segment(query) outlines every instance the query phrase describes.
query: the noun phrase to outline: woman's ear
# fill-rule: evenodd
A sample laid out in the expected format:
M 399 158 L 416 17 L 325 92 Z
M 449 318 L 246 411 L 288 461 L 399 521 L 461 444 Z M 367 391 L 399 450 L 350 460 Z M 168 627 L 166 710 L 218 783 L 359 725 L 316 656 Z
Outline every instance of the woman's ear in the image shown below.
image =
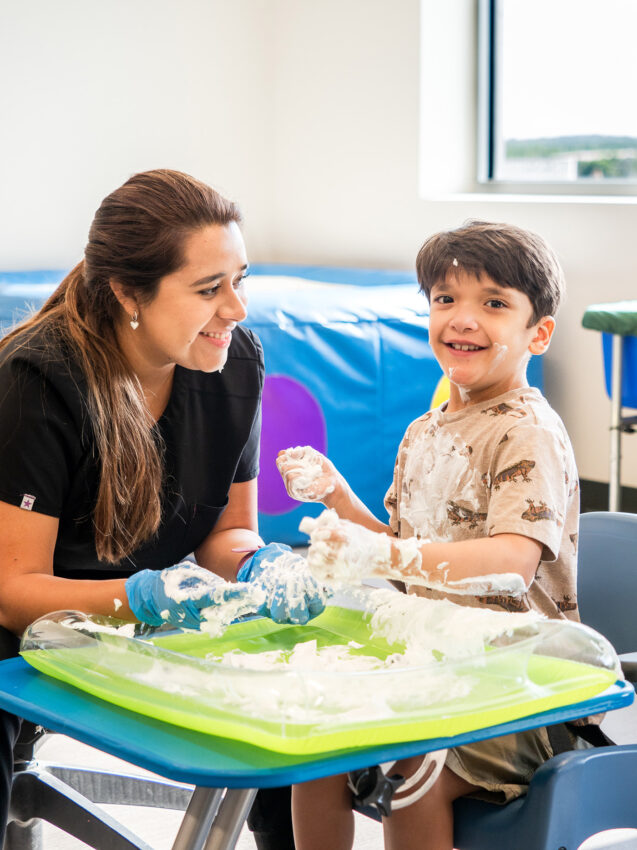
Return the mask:
M 110 279 L 109 282 L 110 287 L 116 299 L 129 318 L 135 314 L 139 314 L 139 305 L 136 298 L 130 295 L 129 291 L 120 283 L 114 279 Z
M 555 319 L 549 315 L 541 319 L 536 325 L 534 329 L 534 335 L 528 348 L 532 355 L 540 355 L 545 353 L 549 346 L 552 335 L 555 328 Z

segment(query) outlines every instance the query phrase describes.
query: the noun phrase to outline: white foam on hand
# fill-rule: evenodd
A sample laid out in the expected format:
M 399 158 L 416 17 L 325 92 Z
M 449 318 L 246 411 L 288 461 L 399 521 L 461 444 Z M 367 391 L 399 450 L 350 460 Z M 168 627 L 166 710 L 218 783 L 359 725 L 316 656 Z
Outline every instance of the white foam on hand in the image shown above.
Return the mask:
M 240 617 L 257 613 L 265 599 L 265 594 L 262 588 L 256 584 L 227 582 L 220 582 L 216 588 L 213 597 L 214 604 L 201 610 L 202 620 L 200 626 L 201 631 L 208 633 L 211 637 L 219 637 L 231 623 Z
M 332 464 L 326 457 L 311 446 L 298 446 L 284 450 L 277 458 L 276 463 L 289 495 L 298 501 L 305 502 L 320 502 L 335 490 L 338 474 Z
M 371 531 L 363 527 L 339 518 L 334 510 L 326 510 L 316 519 L 308 517 L 302 518 L 299 529 L 311 536 L 307 559 L 310 569 L 319 581 L 354 585 L 361 584 L 365 578 L 376 577 L 400 581 L 451 594 L 472 596 L 499 594 L 520 598 L 527 590 L 524 580 L 519 573 L 499 573 L 480 575 L 454 580 L 448 578 L 448 562 L 438 563 L 435 574 L 423 570 L 420 547 L 430 541 L 414 537 L 402 539 L 392 538 L 385 534 Z
M 186 600 L 196 600 L 210 593 L 218 584 L 224 582 L 221 578 L 212 572 L 189 561 L 185 561 L 172 567 L 162 571 L 161 577 L 164 585 L 164 592 L 168 598 L 181 603 Z

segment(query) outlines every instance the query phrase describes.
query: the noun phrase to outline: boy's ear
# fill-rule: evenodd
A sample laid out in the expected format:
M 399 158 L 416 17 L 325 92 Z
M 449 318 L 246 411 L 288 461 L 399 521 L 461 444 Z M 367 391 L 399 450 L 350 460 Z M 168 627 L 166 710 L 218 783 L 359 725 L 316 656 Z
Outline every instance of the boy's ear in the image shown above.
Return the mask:
M 546 352 L 549 346 L 552 334 L 555 328 L 555 319 L 549 315 L 541 319 L 536 325 L 534 329 L 534 336 L 529 345 L 529 351 L 534 355 L 540 355 Z

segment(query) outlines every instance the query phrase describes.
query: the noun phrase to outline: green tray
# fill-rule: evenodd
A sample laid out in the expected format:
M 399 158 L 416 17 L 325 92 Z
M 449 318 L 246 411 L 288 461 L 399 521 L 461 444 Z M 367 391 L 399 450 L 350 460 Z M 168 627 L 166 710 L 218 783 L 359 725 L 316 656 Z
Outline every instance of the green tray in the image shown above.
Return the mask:
M 315 754 L 359 746 L 363 747 L 457 735 L 592 698 L 614 683 L 615 672 L 585 663 L 537 654 L 541 639 L 530 636 L 509 646 L 495 648 L 471 659 L 369 672 L 246 671 L 206 660 L 208 653 L 220 655 L 235 648 L 254 653 L 277 649 L 290 649 L 300 642 L 316 639 L 318 647 L 357 641 L 363 648 L 351 651 L 383 658 L 398 649 L 371 635 L 363 612 L 331 606 L 321 616 L 304 626 L 281 626 L 263 618 L 231 625 L 220 638 L 198 633 L 156 636 L 151 642 L 108 635 L 83 639 L 84 645 L 71 648 L 38 648 L 21 652 L 26 661 L 39 670 L 105 700 L 144 715 L 201 732 L 245 742 L 282 753 Z M 436 696 L 436 682 L 449 676 L 469 691 L 461 696 Z M 329 702 L 352 697 L 359 707 L 353 714 Z M 263 697 L 272 701 L 272 710 L 263 710 Z M 309 721 L 302 716 L 309 705 L 313 716 Z M 561 629 L 563 622 L 545 624 Z

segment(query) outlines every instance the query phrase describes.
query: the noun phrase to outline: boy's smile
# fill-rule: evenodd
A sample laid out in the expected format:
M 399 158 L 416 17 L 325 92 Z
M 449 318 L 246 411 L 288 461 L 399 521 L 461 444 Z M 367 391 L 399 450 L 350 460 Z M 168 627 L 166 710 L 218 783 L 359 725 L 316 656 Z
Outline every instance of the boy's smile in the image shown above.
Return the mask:
M 533 311 L 531 301 L 526 294 L 514 288 L 501 286 L 483 273 L 479 278 L 460 268 L 449 273 L 446 279 L 435 284 L 431 289 L 430 342 L 436 358 L 451 382 L 451 392 L 447 411 L 452 412 L 470 404 L 484 401 L 516 388 L 528 386 L 526 379 L 526 368 L 530 354 L 542 354 L 548 346 L 555 322 L 551 317 L 545 317 L 529 327 Z

